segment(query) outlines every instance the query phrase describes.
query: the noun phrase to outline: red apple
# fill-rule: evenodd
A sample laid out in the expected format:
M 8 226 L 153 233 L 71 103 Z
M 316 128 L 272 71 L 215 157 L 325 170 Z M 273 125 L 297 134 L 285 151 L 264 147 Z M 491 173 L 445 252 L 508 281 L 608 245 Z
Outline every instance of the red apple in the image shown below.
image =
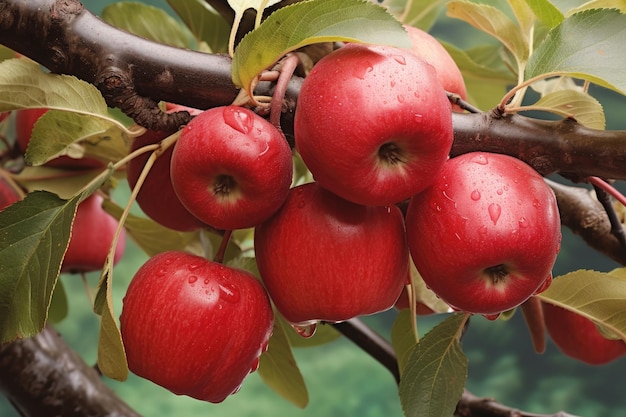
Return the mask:
M 411 256 L 426 285 L 447 303 L 459 310 L 488 315 L 494 315 L 518 306 L 536 292 L 545 288 L 560 247 L 561 233 L 559 212 L 553 192 L 536 171 L 518 159 L 505 155 L 474 152 L 449 159 L 433 186 L 410 200 L 406 216 L 408 240 Z
M 0 175 L 0 211 L 20 200 L 20 196 L 12 186 Z
M 216 403 L 223 401 L 227 396 L 237 391 L 246 376 L 257 368 L 259 356 L 266 347 L 273 327 L 273 313 L 267 294 L 252 274 L 179 251 L 162 252 L 151 258 L 138 270 L 127 289 L 120 318 L 121 332 L 130 370 L 136 374 L 166 388 L 172 392 Z
M 292 188 L 285 203 L 276 214 L 256 228 L 254 240 L 257 264 L 262 278 L 270 295 L 277 308 L 289 322 L 296 324 L 308 324 L 318 321 L 338 322 L 358 316 L 376 313 L 391 308 L 394 304 L 407 281 L 408 258 L 403 217 L 400 211 L 396 206 L 384 207 L 361 206 L 347 201 L 327 191 L 314 182 Z
M 453 59 L 439 41 L 427 32 L 417 28 L 405 24 L 404 26 L 408 33 L 412 43 L 412 47 L 410 51 L 417 56 L 423 59 L 434 67 L 436 71 L 438 79 L 446 91 L 460 96 L 463 100 L 467 100 L 467 92 L 463 77 L 458 67 Z M 461 112 L 463 111 L 460 107 L 455 105 L 451 109 Z
M 70 241 L 63 262 L 61 272 L 70 273 L 83 273 L 102 269 L 104 265 L 111 246 L 116 229 L 119 222 L 102 209 L 103 196 L 95 193 L 79 204 L 74 221 Z M 114 263 L 118 262 L 124 254 L 125 246 L 125 234 L 124 229 L 115 247 Z
M 605 338 L 600 332 L 593 321 L 585 317 L 563 308 L 546 302 L 542 302 L 546 328 L 553 341 L 562 352 L 568 356 L 591 365 L 602 365 L 626 355 L 626 343 L 622 340 L 613 340 Z
M 23 153 L 25 152 L 29 144 L 34 126 L 37 121 L 49 109 L 43 108 L 36 109 L 24 109 L 16 111 L 15 123 L 16 133 L 16 142 Z M 87 169 L 100 168 L 104 167 L 104 163 L 94 158 L 82 158 L 78 159 L 63 155 L 49 161 L 44 165 L 52 167 L 75 169 Z
M 0 114 L 0 122 L 4 121 L 5 120 L 10 116 L 11 112 L 3 112 L 1 113 Z
M 295 116 L 295 144 L 304 162 L 320 185 L 343 198 L 358 204 L 387 206 L 405 200 L 421 191 L 433 182 L 448 156 L 453 138 L 450 103 L 433 67 L 407 50 L 381 46 L 350 44 L 322 58 L 313 68 L 302 84 Z
M 170 173 L 170 163 L 173 150 L 173 146 L 164 151 L 155 162 L 145 180 L 136 198 L 138 205 L 146 215 L 156 222 L 166 227 L 182 232 L 197 230 L 205 225 L 188 211 L 180 201 L 173 188 Z M 127 167 L 127 177 L 130 187 L 134 188 L 141 173 L 151 153 L 147 152 L 131 160 Z M 134 139 L 131 152 L 146 145 L 157 143 L 169 135 L 165 132 L 147 130 L 145 134 Z
M 284 201 L 292 181 L 292 156 L 290 148 L 281 132 L 269 122 L 248 109 L 236 106 L 224 106 L 210 109 L 195 117 L 182 131 L 173 151 L 171 163 L 171 177 L 174 190 L 185 207 L 195 216 L 205 223 L 217 229 L 241 229 L 255 226 L 273 214 Z

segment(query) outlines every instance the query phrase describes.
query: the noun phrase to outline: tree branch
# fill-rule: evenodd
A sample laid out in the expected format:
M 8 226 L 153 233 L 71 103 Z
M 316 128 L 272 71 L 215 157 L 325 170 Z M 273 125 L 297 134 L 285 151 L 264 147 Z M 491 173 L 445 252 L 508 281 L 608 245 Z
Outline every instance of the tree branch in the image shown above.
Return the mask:
M 84 362 L 80 356 L 69 347 L 52 327 L 47 327 L 34 337 L 0 345 L 0 391 L 9 398 L 21 415 L 29 417 L 140 417 L 105 384 L 95 370 Z

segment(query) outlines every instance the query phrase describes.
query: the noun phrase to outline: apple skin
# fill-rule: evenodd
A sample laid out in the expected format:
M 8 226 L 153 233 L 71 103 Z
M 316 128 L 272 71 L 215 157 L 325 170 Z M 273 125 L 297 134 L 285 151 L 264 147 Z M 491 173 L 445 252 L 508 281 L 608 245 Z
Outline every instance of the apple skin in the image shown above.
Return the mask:
M 408 242 L 412 258 L 426 285 L 444 301 L 456 309 L 472 313 L 494 315 L 518 306 L 536 292 L 547 288 L 546 281 L 551 278 L 551 271 L 560 248 L 561 236 L 560 218 L 555 196 L 541 176 L 528 165 L 517 159 L 506 155 L 475 152 L 449 159 L 436 182 L 427 190 L 411 199 L 406 216 Z
M 35 124 L 39 118 L 50 109 L 45 108 L 39 108 L 35 109 L 24 109 L 16 111 L 15 121 L 16 137 L 16 141 L 21 151 L 25 153 L 31 138 L 32 132 Z M 97 159 L 91 158 L 72 158 L 66 155 L 62 155 L 47 162 L 45 166 L 68 169 L 89 169 L 102 168 L 106 165 Z
M 408 33 L 412 43 L 412 47 L 410 51 L 417 56 L 423 59 L 434 67 L 436 71 L 437 77 L 444 89 L 448 92 L 456 94 L 464 100 L 467 100 L 467 92 L 464 80 L 460 70 L 451 56 L 438 40 L 427 32 L 415 27 L 404 25 Z M 453 111 L 464 112 L 459 106 L 455 105 L 452 108 Z
M 599 331 L 593 321 L 563 308 L 546 302 L 542 302 L 546 328 L 552 340 L 563 353 L 570 357 L 591 365 L 603 365 L 626 355 L 626 343 L 622 340 L 611 340 L 604 337 Z
M 79 204 L 74 221 L 70 241 L 62 264 L 61 273 L 84 273 L 103 269 L 118 224 L 117 220 L 102 209 L 103 196 L 95 193 Z M 126 236 L 123 228 L 117 243 L 114 255 L 114 265 L 120 260 L 124 253 Z
M 205 223 L 217 229 L 241 229 L 255 226 L 273 214 L 281 205 L 286 197 L 292 182 L 293 166 L 291 150 L 282 133 L 269 122 L 248 109 L 236 106 L 223 106 L 207 110 L 194 118 L 182 131 L 173 151 L 171 163 L 171 176 L 173 187 L 181 202 L 192 214 Z
M 138 205 L 147 216 L 159 224 L 177 231 L 185 232 L 197 230 L 206 225 L 190 213 L 180 201 L 173 188 L 170 172 L 170 163 L 174 147 L 169 147 L 155 162 L 147 176 L 136 198 Z M 127 167 L 127 178 L 130 187 L 134 188 L 147 160 L 148 160 L 152 152 L 147 152 L 131 160 Z M 131 148 L 131 152 L 147 145 L 157 143 L 167 137 L 169 133 L 158 131 L 149 130 L 141 136 L 134 139 Z
M 276 214 L 256 228 L 254 239 L 256 258 L 259 271 L 269 293 L 277 308 L 290 323 L 305 325 L 318 321 L 339 322 L 358 316 L 372 314 L 392 308 L 408 279 L 407 274 L 409 265 L 404 223 L 400 210 L 396 206 L 384 207 L 361 206 L 347 201 L 327 191 L 314 182 L 292 188 L 285 203 Z
M 138 270 L 127 289 L 120 318 L 121 332 L 130 371 L 177 394 L 215 403 L 219 403 L 238 390 L 246 376 L 257 368 L 259 355 L 266 349 L 273 327 L 273 312 L 266 292 L 257 279 L 248 273 L 180 251 L 169 251 L 153 256 Z
M 0 176 L 0 211 L 4 210 L 7 207 L 15 203 L 20 200 L 20 196 L 6 180 Z
M 407 199 L 421 191 L 433 182 L 448 156 L 453 140 L 451 105 L 433 67 L 407 50 L 383 46 L 348 44 L 321 59 L 313 68 L 302 84 L 294 121 L 296 148 L 315 179 L 320 185 L 343 198 L 358 204 L 384 206 L 391 205 Z

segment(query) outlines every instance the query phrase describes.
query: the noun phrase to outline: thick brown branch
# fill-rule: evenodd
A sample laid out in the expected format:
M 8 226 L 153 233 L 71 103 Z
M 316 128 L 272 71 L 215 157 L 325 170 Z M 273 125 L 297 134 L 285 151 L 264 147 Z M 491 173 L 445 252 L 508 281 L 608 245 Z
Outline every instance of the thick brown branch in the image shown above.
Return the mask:
M 548 183 L 554 191 L 558 201 L 562 224 L 569 228 L 578 235 L 590 246 L 622 265 L 626 265 L 626 252 L 617 238 L 611 231 L 611 223 L 602 205 L 593 195 L 593 191 L 580 187 L 569 186 L 547 180 Z
M 558 412 L 554 414 L 541 414 L 531 413 L 510 408 L 499 403 L 489 398 L 482 398 L 474 395 L 466 390 L 458 404 L 455 413 L 455 417 L 538 417 L 578 417 L 564 412 Z
M 141 417 L 107 387 L 93 368 L 87 365 L 77 353 L 73 351 L 51 327 L 47 327 L 35 337 L 0 345 L 0 392 L 7 396 L 24 417 Z

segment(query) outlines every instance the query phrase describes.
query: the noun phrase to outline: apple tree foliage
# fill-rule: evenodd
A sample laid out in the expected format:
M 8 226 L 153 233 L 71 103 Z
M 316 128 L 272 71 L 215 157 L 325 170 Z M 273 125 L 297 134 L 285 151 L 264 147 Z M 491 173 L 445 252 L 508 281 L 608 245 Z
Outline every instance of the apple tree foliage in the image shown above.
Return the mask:
M 267 108 L 271 97 L 256 92 L 268 71 L 286 55 L 334 42 L 360 42 L 407 47 L 409 43 L 402 23 L 429 30 L 442 11 L 495 39 L 491 44 L 464 49 L 446 42 L 445 46 L 463 72 L 474 117 L 517 120 L 518 115 L 532 110 L 548 113 L 561 120 L 560 130 L 554 127 L 554 146 L 567 139 L 564 126 L 584 133 L 586 149 L 623 158 L 626 133 L 617 131 L 611 138 L 615 147 L 603 149 L 605 117 L 601 103 L 589 92 L 592 84 L 626 95 L 626 77 L 623 45 L 626 40 L 626 7 L 621 0 L 578 2 L 555 0 L 507 0 L 490 4 L 465 0 L 437 0 L 417 1 L 309 0 L 286 5 L 266 0 L 228 0 L 231 11 L 224 13 L 225 1 L 167 0 L 179 19 L 174 19 L 161 10 L 138 3 L 117 2 L 104 9 L 102 19 L 109 24 L 158 43 L 186 49 L 180 56 L 197 51 L 203 55 L 229 53 L 227 72 L 211 79 L 211 68 L 205 68 L 204 79 L 218 84 L 226 79 L 224 96 L 204 100 L 206 108 L 234 100 Z M 29 57 L 29 44 L 0 34 L 0 42 L 14 49 L 3 48 L 0 65 L 0 113 L 30 108 L 51 108 L 36 124 L 21 168 L 14 159 L 6 159 L 0 175 L 25 191 L 23 199 L 0 213 L 0 343 L 36 336 L 50 319 L 66 308 L 61 282 L 57 280 L 78 204 L 98 189 L 109 191 L 125 180 L 123 166 L 138 153 L 128 153 L 130 141 L 144 131 L 134 113 L 125 114 L 113 108 L 98 78 L 83 71 L 46 71 L 48 54 L 39 52 Z M 399 313 L 392 331 L 392 342 L 399 369 L 399 397 L 406 416 L 451 416 L 464 391 L 468 362 L 463 352 L 461 335 L 468 316 L 450 312 L 425 288 L 414 268 L 411 275 L 418 300 L 448 318 L 418 341 L 415 315 L 407 311 Z M 588 270 L 575 271 L 554 279 L 549 289 L 537 296 L 543 301 L 569 309 L 594 320 L 609 337 L 626 340 L 626 273 L 621 269 L 606 273 Z M 211 231 L 175 232 L 128 211 L 132 200 L 117 205 L 107 200 L 105 208 L 149 256 L 171 249 L 183 249 L 210 257 L 220 244 L 221 236 Z M 264 381 L 282 396 L 302 408 L 307 405 L 308 393 L 291 350 L 294 333 L 285 320 L 277 319 L 268 351 L 261 357 L 259 372 Z M 120 306 L 113 305 L 111 290 L 115 283 L 111 254 L 103 267 L 93 308 L 101 318 L 97 365 L 105 375 L 120 380 L 127 378 L 128 370 L 117 322 Z M 234 231 L 224 261 L 258 274 L 251 249 L 252 229 Z M 62 172 L 42 164 L 64 153 L 75 158 L 92 157 L 104 162 L 106 169 Z M 603 161 L 591 161 L 572 177 L 579 181 L 595 178 L 605 189 L 614 190 L 600 178 L 626 180 L 626 164 L 584 170 Z M 328 342 L 339 336 L 330 326 L 319 326 L 316 336 L 299 344 Z M 453 152 L 466 152 L 480 146 L 480 131 L 474 141 L 459 133 Z M 271 7 L 266 19 L 254 18 L 253 30 L 243 36 L 237 30 L 250 16 L 250 8 L 260 12 Z M 543 164 L 534 165 L 543 175 L 559 171 L 559 163 L 551 152 Z M 310 173 L 297 160 L 294 184 L 310 181 Z M 0 28 L 8 11 L 15 1 L 3 1 L 0 8 Z M 614 191 L 616 212 L 623 214 L 624 197 Z M 553 125 L 529 122 L 528 128 L 549 132 Z M 454 118 L 457 133 L 466 128 L 463 115 Z M 162 142 L 163 147 L 171 146 L 177 139 L 176 133 Z M 487 144 L 508 154 L 511 147 Z M 202 98 L 191 98 L 187 105 L 201 105 Z M 517 132 L 525 130 L 525 122 L 514 126 Z M 282 126 L 288 135 L 293 126 Z M 151 147 L 136 152 L 152 152 Z

